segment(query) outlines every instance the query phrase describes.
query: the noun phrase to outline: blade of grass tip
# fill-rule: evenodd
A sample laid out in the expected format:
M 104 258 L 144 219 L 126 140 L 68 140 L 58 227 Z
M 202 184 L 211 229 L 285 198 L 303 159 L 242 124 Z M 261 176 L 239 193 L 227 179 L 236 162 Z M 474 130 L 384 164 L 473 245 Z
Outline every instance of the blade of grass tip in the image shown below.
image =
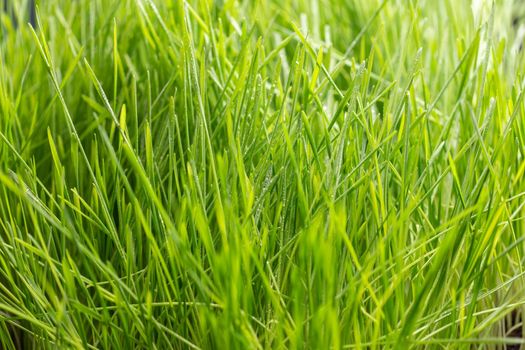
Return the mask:
M 96 90 L 103 102 L 105 107 L 109 113 L 116 127 L 124 141 L 131 149 L 133 149 L 127 135 L 121 127 L 120 122 L 115 113 L 114 110 L 109 101 L 100 82 L 96 76 L 94 72 L 86 58 L 84 58 L 84 64 L 87 69 L 88 74 Z
M 315 59 L 318 57 L 315 53 L 315 51 L 312 47 L 308 42 L 305 36 L 302 34 L 300 29 L 292 22 L 291 25 L 294 31 L 307 50 L 311 57 L 311 58 Z M 325 76 L 328 80 L 339 96 L 343 97 L 344 95 L 335 82 L 332 77 L 330 73 L 322 63 L 318 64 L 320 65 L 317 65 L 322 71 Z
M 114 18 L 113 21 L 113 100 L 114 98 L 113 105 L 113 110 L 117 109 L 116 108 L 117 99 L 118 79 L 118 50 L 117 31 L 117 27 L 116 18 Z

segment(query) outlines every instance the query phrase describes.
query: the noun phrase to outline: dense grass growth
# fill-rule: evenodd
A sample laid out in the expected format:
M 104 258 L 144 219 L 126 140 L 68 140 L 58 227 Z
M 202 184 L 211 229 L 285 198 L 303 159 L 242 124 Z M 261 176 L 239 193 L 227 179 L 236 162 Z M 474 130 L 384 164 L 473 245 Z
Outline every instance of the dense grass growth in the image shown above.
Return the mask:
M 525 106 L 523 101 L 525 64 L 520 39 L 519 3 L 457 0 L 249 0 L 68 0 L 40 1 L 34 30 L 28 23 L 28 0 L 18 0 L 2 15 L 0 45 L 0 348 L 184 349 L 355 348 L 502 348 L 520 345 L 525 296 Z

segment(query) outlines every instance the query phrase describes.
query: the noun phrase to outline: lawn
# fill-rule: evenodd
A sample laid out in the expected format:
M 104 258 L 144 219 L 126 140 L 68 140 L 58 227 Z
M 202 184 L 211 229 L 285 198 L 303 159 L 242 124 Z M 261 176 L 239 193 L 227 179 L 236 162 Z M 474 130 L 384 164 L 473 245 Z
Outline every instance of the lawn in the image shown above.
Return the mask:
M 6 0 L 0 26 L 0 349 L 511 349 L 525 348 L 525 100 L 525 54 L 521 46 L 525 35 L 525 3 L 506 0 L 201 0 L 40 0 L 34 13 L 28 0 Z

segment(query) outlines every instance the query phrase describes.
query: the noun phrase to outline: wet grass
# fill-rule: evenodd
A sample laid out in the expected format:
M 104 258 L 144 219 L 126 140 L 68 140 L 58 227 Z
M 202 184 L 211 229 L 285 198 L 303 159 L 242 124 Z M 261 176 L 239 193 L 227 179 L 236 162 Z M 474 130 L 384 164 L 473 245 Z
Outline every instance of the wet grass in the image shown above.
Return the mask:
M 510 2 L 430 1 L 379 0 L 229 1 L 85 0 L 40 2 L 34 27 L 30 25 L 30 1 L 17 0 L 1 19 L 0 58 L 0 348 L 187 349 L 352 348 L 455 348 L 516 349 L 523 344 L 525 193 L 525 151 L 524 64 L 516 6 Z

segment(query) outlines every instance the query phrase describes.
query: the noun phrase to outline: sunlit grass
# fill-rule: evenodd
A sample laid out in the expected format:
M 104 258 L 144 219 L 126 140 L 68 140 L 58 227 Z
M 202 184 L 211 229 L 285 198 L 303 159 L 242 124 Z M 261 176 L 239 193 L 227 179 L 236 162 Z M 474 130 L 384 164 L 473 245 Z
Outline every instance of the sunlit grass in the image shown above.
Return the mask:
M 114 0 L 40 1 L 35 27 L 29 25 L 29 1 L 17 0 L 2 15 L 0 45 L 0 348 L 192 349 L 497 348 L 524 343 L 521 334 L 524 305 L 525 155 L 524 57 L 521 50 L 520 5 L 507 1 L 453 1 L 355 0 L 250 1 Z

